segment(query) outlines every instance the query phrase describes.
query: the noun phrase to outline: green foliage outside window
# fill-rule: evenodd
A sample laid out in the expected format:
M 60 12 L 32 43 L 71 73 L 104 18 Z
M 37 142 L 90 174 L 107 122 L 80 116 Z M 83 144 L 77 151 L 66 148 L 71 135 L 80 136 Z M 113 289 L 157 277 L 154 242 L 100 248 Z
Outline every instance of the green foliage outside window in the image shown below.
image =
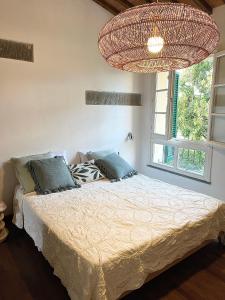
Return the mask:
M 200 141 L 207 139 L 208 117 L 208 111 L 211 89 L 212 68 L 213 66 L 212 58 L 209 58 L 198 64 L 192 66 L 179 72 L 180 73 L 179 80 L 178 100 L 177 127 L 178 134 L 184 138 L 189 140 Z
M 174 91 L 172 125 L 172 137 L 176 138 L 177 137 L 194 141 L 203 141 L 207 139 L 208 121 L 209 116 L 208 112 L 211 89 L 211 84 L 213 65 L 213 58 L 208 58 L 202 62 L 175 73 Z M 179 158 L 178 160 L 179 168 L 203 175 L 205 158 L 205 152 L 202 151 L 183 148 L 179 150 Z M 173 157 L 173 153 L 171 151 L 167 151 L 167 162 Z
M 193 172 L 198 174 L 203 175 L 204 171 L 205 156 L 205 152 L 198 150 L 188 149 L 180 148 L 178 152 L 179 157 L 178 162 L 178 167 L 181 169 L 186 170 L 190 172 Z

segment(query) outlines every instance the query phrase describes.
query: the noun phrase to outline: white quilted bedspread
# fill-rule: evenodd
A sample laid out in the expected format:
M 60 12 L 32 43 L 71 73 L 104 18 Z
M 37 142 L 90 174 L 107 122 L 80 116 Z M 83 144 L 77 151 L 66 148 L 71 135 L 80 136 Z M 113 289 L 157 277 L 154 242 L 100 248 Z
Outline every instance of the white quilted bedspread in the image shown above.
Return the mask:
M 138 175 L 123 181 L 114 183 L 104 180 L 83 185 L 81 189 L 46 195 L 39 195 L 33 194 L 23 195 L 21 189 L 17 191 L 14 203 L 15 212 L 13 221 L 20 227 L 24 227 L 39 249 L 54 268 L 54 273 L 59 277 L 66 288 L 72 300 L 114 300 L 126 291 L 136 289 L 143 284 L 148 274 L 163 268 L 199 245 L 205 240 L 217 238 L 218 233 L 225 229 L 225 203 L 211 197 L 154 180 L 142 175 Z

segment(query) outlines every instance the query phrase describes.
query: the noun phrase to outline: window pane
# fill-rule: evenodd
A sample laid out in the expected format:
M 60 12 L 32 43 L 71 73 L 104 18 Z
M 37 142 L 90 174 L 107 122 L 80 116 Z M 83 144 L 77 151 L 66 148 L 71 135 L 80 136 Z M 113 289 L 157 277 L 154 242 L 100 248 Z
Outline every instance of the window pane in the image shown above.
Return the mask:
M 203 175 L 204 173 L 204 169 L 206 154 L 204 151 L 199 150 L 187 149 L 183 148 L 179 148 L 178 151 L 178 167 L 179 169 L 194 173 L 199 175 Z
M 163 164 L 169 166 L 173 166 L 174 160 L 174 147 L 169 146 L 160 144 L 154 144 L 153 147 L 153 162 L 156 163 Z
M 159 91 L 161 92 L 156 92 L 156 97 L 155 112 L 166 112 L 167 110 L 168 96 L 168 92 L 166 91 Z
M 216 79 L 216 84 L 224 84 L 225 82 L 225 56 L 221 56 L 223 57 L 218 58 L 217 62 Z
M 159 72 L 161 73 L 157 73 L 157 83 L 156 90 L 168 89 L 168 82 L 169 72 Z
M 225 113 L 225 87 L 217 87 L 219 88 L 215 88 L 215 92 L 214 97 L 215 101 L 213 102 L 215 103 L 214 110 L 215 113 Z
M 209 109 L 209 104 L 211 92 L 211 87 L 213 64 L 213 60 L 211 57 L 198 64 L 193 65 L 190 67 L 176 72 L 179 74 L 179 80 L 177 85 L 178 89 L 177 102 L 177 110 L 174 106 L 173 110 L 177 115 L 174 119 L 175 127 L 173 123 L 173 132 L 175 132 L 177 138 L 195 141 L 202 141 L 206 140 L 207 136 L 208 127 Z
M 166 114 L 157 114 L 156 112 L 155 116 L 154 131 L 155 134 L 165 135 L 166 133 Z
M 213 124 L 212 129 L 213 127 L 212 133 L 212 137 L 213 141 L 221 142 L 225 142 L 225 118 L 223 117 L 217 116 L 213 118 Z

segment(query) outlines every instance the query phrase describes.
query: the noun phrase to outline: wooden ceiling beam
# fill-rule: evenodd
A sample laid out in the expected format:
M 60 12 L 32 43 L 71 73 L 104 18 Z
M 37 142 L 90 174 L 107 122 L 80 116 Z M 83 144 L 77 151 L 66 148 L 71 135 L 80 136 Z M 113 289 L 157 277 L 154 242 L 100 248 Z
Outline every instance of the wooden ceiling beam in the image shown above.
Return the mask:
M 101 6 L 113 14 L 116 15 L 120 13 L 120 10 L 119 10 L 115 7 L 103 0 L 93 0 L 93 1 Z
M 207 0 L 192 0 L 193 2 L 194 3 L 201 9 L 205 11 L 209 14 L 212 14 L 212 7 L 208 4 L 209 3 L 205 1 Z
M 135 2 L 133 0 L 132 2 L 128 0 L 114 0 L 115 4 L 114 6 L 113 3 L 113 2 L 110 3 L 105 0 L 92 0 L 110 12 L 115 15 L 121 12 L 122 9 L 123 11 L 122 6 L 125 9 L 133 7 Z M 212 14 L 212 8 L 208 3 L 206 0 L 188 0 L 189 3 L 195 4 L 198 8 L 203 10 L 210 14 Z M 150 3 L 154 2 L 154 0 L 143 0 L 143 3 Z M 178 2 L 182 3 L 183 1 L 181 0 L 165 0 L 167 1 L 174 2 Z M 120 10 L 116 5 L 117 2 L 119 6 L 120 4 Z M 184 2 L 187 3 L 185 0 Z M 223 0 L 224 1 L 225 3 L 225 0 Z
M 130 8 L 134 6 L 134 5 L 127 0 L 114 0 L 124 6 L 126 8 Z
M 146 3 L 146 1 L 144 0 L 128 0 L 133 6 L 142 5 Z
M 212 8 L 208 3 L 206 0 L 192 0 L 192 3 L 195 3 L 197 7 L 205 11 L 210 14 L 212 14 Z M 182 3 L 184 1 L 180 0 L 182 1 L 178 0 L 170 0 L 167 2 L 173 2 L 177 3 L 178 2 Z M 145 0 L 146 3 L 151 3 L 155 1 L 149 0 Z

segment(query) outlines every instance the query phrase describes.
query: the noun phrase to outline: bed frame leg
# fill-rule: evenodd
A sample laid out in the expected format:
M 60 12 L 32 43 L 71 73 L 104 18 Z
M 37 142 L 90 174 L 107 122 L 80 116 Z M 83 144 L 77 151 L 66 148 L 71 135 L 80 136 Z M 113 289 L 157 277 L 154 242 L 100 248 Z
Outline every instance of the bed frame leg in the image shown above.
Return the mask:
M 219 242 L 221 245 L 225 246 L 225 232 L 220 232 L 218 238 Z

